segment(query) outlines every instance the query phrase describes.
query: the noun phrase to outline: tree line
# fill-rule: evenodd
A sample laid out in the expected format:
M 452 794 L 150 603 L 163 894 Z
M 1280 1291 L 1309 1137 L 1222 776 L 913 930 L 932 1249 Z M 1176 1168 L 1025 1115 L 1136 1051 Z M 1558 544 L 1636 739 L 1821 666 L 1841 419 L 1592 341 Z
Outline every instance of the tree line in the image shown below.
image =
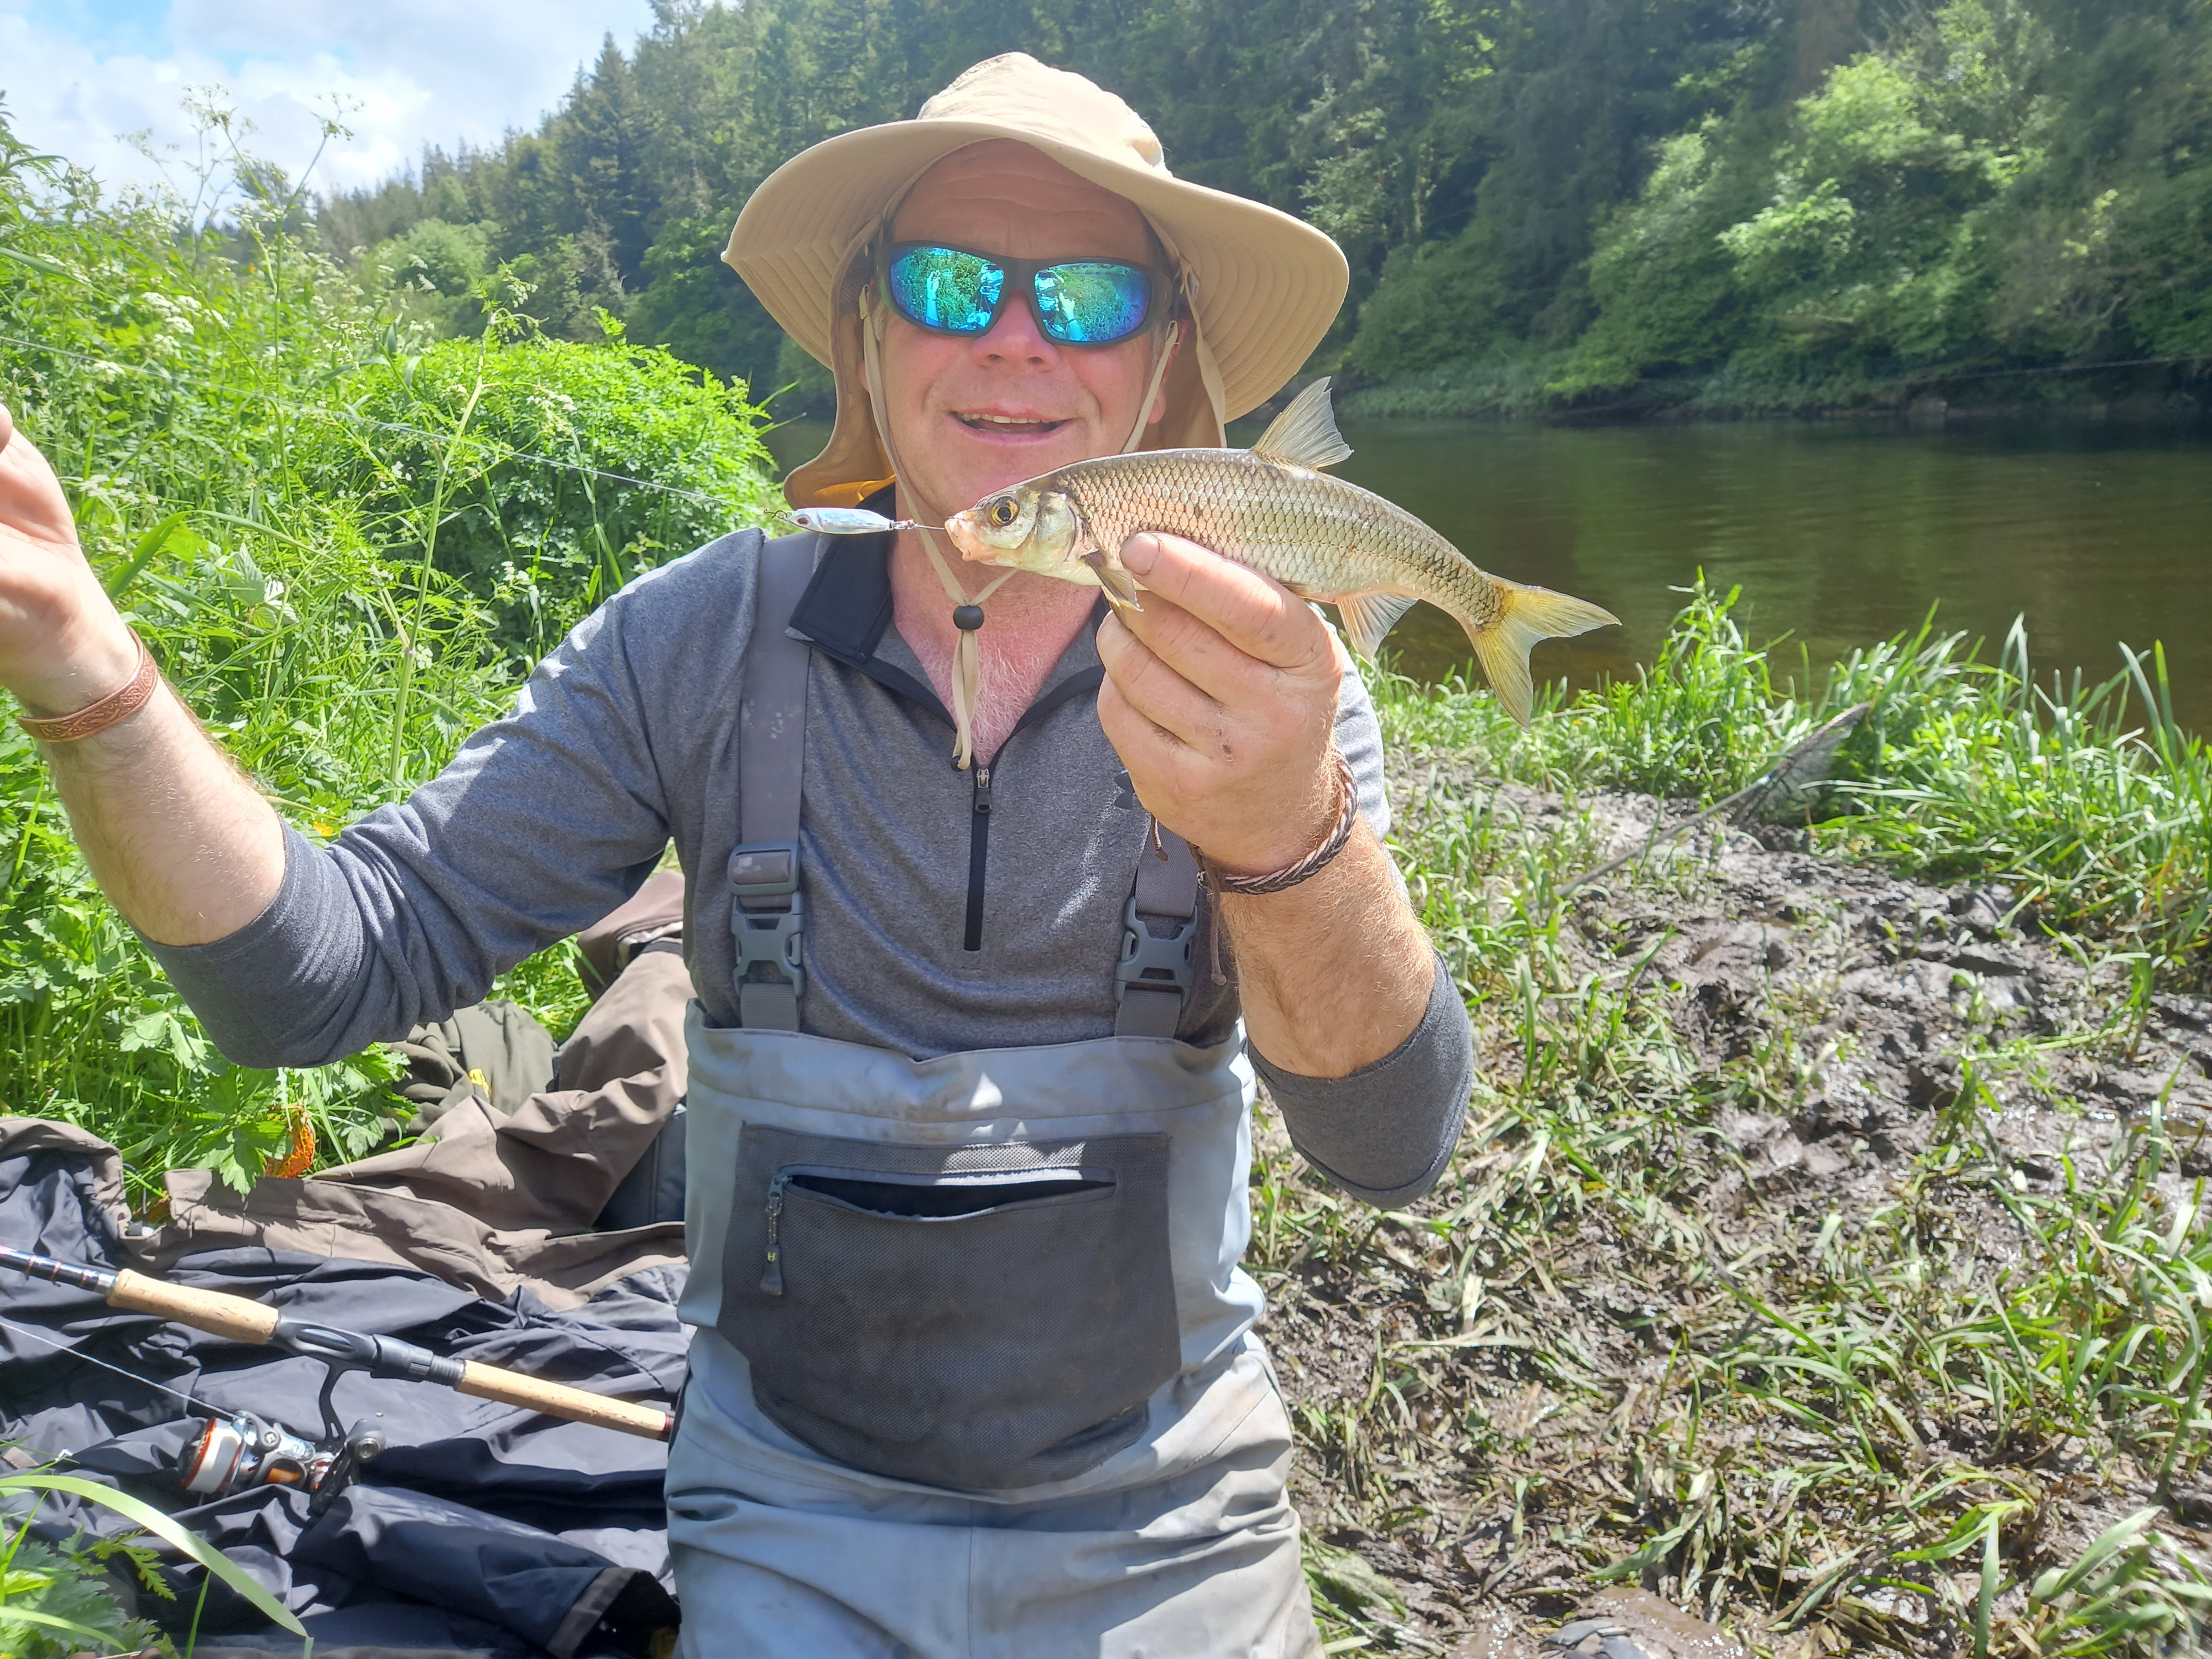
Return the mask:
M 1267 0 L 1225 7 L 1176 0 L 658 0 L 655 24 L 626 49 L 612 39 L 538 127 L 486 149 L 429 150 L 405 177 L 321 201 L 317 221 L 331 250 L 447 331 L 480 327 L 486 279 L 499 272 L 550 333 L 587 339 L 611 325 L 761 392 L 793 381 L 801 402 L 822 384 L 717 257 L 750 191 L 798 149 L 851 126 L 905 117 L 971 61 L 1013 48 L 1085 74 L 1127 97 L 1159 131 L 1177 173 L 1303 214 L 1338 238 L 1353 264 L 1352 300 L 1315 364 L 1349 376 L 1376 410 L 1683 404 L 1749 410 L 1895 400 L 1954 379 L 2151 357 L 2183 381 L 2212 364 L 2212 7 L 2198 0 Z

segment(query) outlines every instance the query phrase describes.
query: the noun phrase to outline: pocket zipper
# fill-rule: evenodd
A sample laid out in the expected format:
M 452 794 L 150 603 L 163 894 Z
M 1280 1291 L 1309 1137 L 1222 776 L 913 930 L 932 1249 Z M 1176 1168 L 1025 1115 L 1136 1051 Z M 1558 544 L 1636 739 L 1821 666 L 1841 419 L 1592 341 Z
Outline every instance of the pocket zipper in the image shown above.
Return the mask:
M 784 1290 L 780 1250 L 780 1222 L 784 1203 L 784 1192 L 789 1171 L 779 1170 L 769 1188 L 766 1203 L 766 1237 L 765 1266 L 759 1286 L 763 1292 L 781 1297 Z
M 766 1233 L 763 1272 L 758 1285 L 764 1293 L 781 1297 L 785 1290 L 780 1246 L 781 1219 L 786 1205 L 785 1189 L 793 1175 L 831 1174 L 902 1185 L 935 1185 L 942 1176 L 912 1177 L 903 1180 L 894 1171 L 830 1170 L 821 1166 L 792 1165 L 777 1170 L 768 1189 L 764 1212 Z M 1110 1171 L 1052 1165 L 1045 1169 L 1016 1170 L 994 1172 L 992 1176 L 961 1183 L 981 1186 L 1024 1184 L 1063 1175 L 1072 1185 L 1111 1181 Z

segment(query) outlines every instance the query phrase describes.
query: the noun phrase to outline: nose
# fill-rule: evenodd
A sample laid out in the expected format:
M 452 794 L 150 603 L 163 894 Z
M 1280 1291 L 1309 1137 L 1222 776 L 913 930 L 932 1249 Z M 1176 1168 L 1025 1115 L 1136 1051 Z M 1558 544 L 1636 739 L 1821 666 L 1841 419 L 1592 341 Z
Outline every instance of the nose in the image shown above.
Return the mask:
M 1036 313 L 1033 295 L 1026 288 L 1010 295 L 994 325 L 982 335 L 975 337 L 970 351 L 980 365 L 1030 365 L 1048 368 L 1058 365 L 1061 348 L 1043 332 Z

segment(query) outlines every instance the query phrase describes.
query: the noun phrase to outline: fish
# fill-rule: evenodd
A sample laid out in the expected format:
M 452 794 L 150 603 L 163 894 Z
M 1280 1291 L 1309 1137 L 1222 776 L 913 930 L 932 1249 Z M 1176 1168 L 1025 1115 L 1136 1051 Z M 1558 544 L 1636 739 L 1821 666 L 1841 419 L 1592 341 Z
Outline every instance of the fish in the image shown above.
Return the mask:
M 1249 449 L 1188 448 L 1128 453 L 1081 461 L 992 493 L 947 520 L 945 529 L 963 558 L 1102 587 L 1115 605 L 1141 611 L 1141 588 L 1121 562 L 1120 550 L 1131 535 L 1152 531 L 1183 537 L 1267 574 L 1301 598 L 1337 605 L 1350 647 L 1369 662 L 1391 629 L 1414 603 L 1426 601 L 1451 616 L 1464 629 L 1495 696 L 1515 720 L 1528 725 L 1534 701 L 1528 655 L 1540 640 L 1578 635 L 1619 621 L 1597 605 L 1486 573 L 1419 518 L 1378 495 L 1325 472 L 1352 453 L 1335 427 L 1327 378 L 1305 388 Z

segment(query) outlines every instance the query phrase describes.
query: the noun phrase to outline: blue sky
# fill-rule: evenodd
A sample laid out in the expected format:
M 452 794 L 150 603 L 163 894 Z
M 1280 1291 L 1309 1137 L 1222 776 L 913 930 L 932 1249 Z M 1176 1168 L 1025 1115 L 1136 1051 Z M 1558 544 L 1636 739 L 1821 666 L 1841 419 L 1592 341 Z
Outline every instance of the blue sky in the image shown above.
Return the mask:
M 20 137 L 120 184 L 187 170 L 191 126 L 180 106 L 188 90 L 213 87 L 257 129 L 252 146 L 266 159 L 296 172 L 315 151 L 320 115 L 334 110 L 354 135 L 329 147 L 313 181 L 324 189 L 374 183 L 416 158 L 425 143 L 492 143 L 508 127 L 529 126 L 565 89 L 610 30 L 625 46 L 652 21 L 649 0 L 0 0 L 0 97 Z M 146 133 L 157 159 L 149 161 L 126 137 Z

